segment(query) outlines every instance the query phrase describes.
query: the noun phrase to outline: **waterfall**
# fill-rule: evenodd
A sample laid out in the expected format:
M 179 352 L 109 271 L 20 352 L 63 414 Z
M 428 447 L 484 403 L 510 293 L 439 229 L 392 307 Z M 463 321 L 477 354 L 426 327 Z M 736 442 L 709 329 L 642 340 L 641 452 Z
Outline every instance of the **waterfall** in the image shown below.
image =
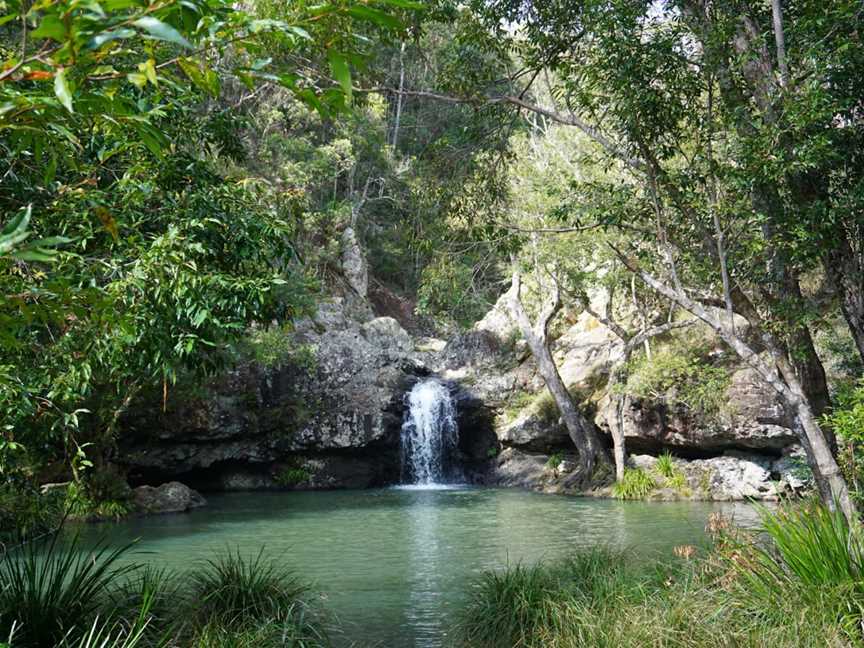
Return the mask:
M 446 386 L 436 379 L 427 379 L 416 384 L 406 397 L 408 406 L 401 433 L 402 478 L 404 483 L 411 483 L 419 485 L 432 485 L 444 483 L 454 476 L 454 466 L 449 465 L 452 456 L 458 444 L 458 428 L 456 420 L 456 410 Z

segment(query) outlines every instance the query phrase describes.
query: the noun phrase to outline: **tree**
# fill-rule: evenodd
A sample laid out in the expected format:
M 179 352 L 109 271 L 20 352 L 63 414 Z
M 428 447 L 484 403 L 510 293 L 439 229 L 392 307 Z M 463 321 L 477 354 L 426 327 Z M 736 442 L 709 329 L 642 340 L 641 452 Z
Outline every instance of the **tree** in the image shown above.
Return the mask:
M 355 39 L 356 33 L 405 35 L 403 21 L 415 5 L 402 2 L 347 2 L 323 7 L 302 2 L 284 8 L 279 18 L 262 18 L 223 0 L 169 2 L 88 2 L 7 3 L 0 91 L 0 149 L 5 165 L 0 203 L 12 222 L 0 233 L 0 403 L 4 478 L 48 478 L 79 471 L 110 456 L 120 417 L 133 399 L 145 390 L 156 389 L 167 399 L 170 385 L 185 375 L 199 380 L 233 362 L 235 346 L 250 325 L 278 320 L 288 322 L 310 308 L 313 283 L 296 252 L 298 209 L 292 196 L 236 170 L 244 150 L 237 136 L 243 119 L 222 95 L 265 83 L 280 85 L 297 101 L 328 117 L 344 112 L 352 100 L 352 67 L 367 58 L 370 40 Z M 279 51 L 281 61 L 266 55 Z
M 508 104 L 580 130 L 600 146 L 609 164 L 623 173 L 624 184 L 608 191 L 625 191 L 640 206 L 637 219 L 609 202 L 602 210 L 581 210 L 566 223 L 571 227 L 600 223 L 620 227 L 642 224 L 642 235 L 632 235 L 620 258 L 646 285 L 705 321 L 782 396 L 801 424 L 801 438 L 824 499 L 853 519 L 854 512 L 827 437 L 817 418 L 828 403 L 826 379 L 808 327 L 816 316 L 801 279 L 823 259 L 815 250 L 828 242 L 827 250 L 855 261 L 841 242 L 860 227 L 860 211 L 847 212 L 860 194 L 858 158 L 838 173 L 833 165 L 846 151 L 841 142 L 860 133 L 856 71 L 861 69 L 857 54 L 844 59 L 840 52 L 857 48 L 859 13 L 853 3 L 794 3 L 792 27 L 780 34 L 783 17 L 769 7 L 684 0 L 661 7 L 640 2 L 596 0 L 577 4 L 503 0 L 473 4 L 478 23 L 473 35 L 508 60 L 510 47 L 520 55 L 511 78 L 527 80 L 519 93 L 502 94 L 489 85 L 476 91 L 485 101 Z M 854 263 L 834 263 L 835 285 L 850 285 L 843 315 L 854 320 L 857 273 Z M 554 105 L 542 105 L 532 98 L 531 85 L 546 70 L 555 75 Z M 759 343 L 755 349 L 735 327 L 732 312 L 746 318 Z M 660 276 L 643 268 L 655 254 L 662 262 Z M 719 305 L 728 315 L 720 317 L 704 304 Z
M 542 377 L 561 414 L 562 419 L 570 437 L 578 451 L 578 469 L 567 479 L 567 485 L 590 485 L 596 465 L 606 461 L 604 450 L 594 426 L 580 411 L 560 375 L 549 348 L 549 325 L 561 307 L 560 284 L 552 272 L 547 273 L 549 286 L 536 320 L 532 323 L 526 312 L 522 299 L 522 273 L 514 259 L 511 286 L 509 296 L 512 314 L 530 349 Z

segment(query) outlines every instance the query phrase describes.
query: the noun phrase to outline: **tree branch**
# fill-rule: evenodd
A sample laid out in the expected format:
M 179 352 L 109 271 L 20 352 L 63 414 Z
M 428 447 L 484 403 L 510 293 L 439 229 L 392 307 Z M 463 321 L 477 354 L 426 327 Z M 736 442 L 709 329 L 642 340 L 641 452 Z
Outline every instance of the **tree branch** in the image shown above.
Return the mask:
M 573 114 L 563 114 L 551 108 L 532 103 L 519 96 L 506 95 L 471 97 L 456 97 L 428 91 L 402 90 L 390 87 L 375 87 L 373 88 L 354 88 L 355 92 L 361 93 L 384 92 L 426 98 L 453 104 L 509 104 L 545 117 L 559 124 L 576 127 L 611 155 L 633 170 L 639 172 L 644 172 L 647 168 L 646 163 L 642 160 L 629 155 L 597 129 Z

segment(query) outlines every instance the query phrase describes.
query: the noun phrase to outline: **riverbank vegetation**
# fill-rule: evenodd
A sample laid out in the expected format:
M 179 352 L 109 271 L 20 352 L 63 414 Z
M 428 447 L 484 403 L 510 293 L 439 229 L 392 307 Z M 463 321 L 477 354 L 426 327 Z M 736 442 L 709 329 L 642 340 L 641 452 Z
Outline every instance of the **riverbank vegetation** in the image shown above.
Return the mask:
M 460 645 L 469 648 L 499 648 L 505 646 L 568 648 L 632 647 L 717 648 L 733 646 L 767 648 L 815 648 L 825 646 L 861 646 L 864 603 L 861 590 L 862 546 L 856 531 L 852 533 L 841 515 L 813 505 L 774 512 L 762 511 L 762 538 L 734 530 L 724 518 L 712 517 L 708 526 L 713 540 L 707 547 L 677 546 L 672 556 L 653 561 L 628 550 L 598 548 L 583 550 L 566 560 L 547 564 L 513 566 L 501 572 L 488 572 L 475 580 L 459 622 Z
M 0 644 L 12 648 L 116 648 L 185 646 L 191 648 L 231 647 L 236 648 L 315 648 L 329 646 L 336 626 L 309 585 L 282 564 L 260 553 L 249 555 L 229 551 L 178 575 L 130 561 L 131 544 L 110 549 L 105 544 L 85 548 L 70 534 L 40 542 L 33 542 L 0 558 Z

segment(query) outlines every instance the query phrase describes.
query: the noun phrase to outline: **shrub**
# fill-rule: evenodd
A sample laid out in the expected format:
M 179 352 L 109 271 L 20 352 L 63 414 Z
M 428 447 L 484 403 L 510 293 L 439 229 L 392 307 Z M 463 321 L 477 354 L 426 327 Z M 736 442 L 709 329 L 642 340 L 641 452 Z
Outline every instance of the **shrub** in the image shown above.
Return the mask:
M 615 483 L 612 488 L 614 496 L 620 499 L 643 499 L 656 488 L 656 483 L 648 472 L 640 468 L 627 468 L 624 472 L 624 476 L 622 480 Z
M 736 595 L 756 610 L 772 611 L 793 594 L 803 602 L 828 609 L 846 625 L 860 629 L 864 601 L 864 544 L 858 530 L 851 531 L 841 511 L 831 511 L 819 503 L 814 502 L 803 506 L 786 506 L 774 512 L 759 506 L 762 528 L 768 537 L 769 543 L 748 545 L 739 548 L 736 556 L 727 562 L 735 575 Z
M 130 499 L 114 500 L 96 500 L 89 493 L 89 489 L 73 482 L 68 485 L 66 492 L 66 509 L 69 517 L 73 519 L 88 520 L 98 520 L 111 519 L 118 520 L 130 514 L 133 507 Z
M 289 487 L 298 485 L 311 479 L 312 475 L 307 469 L 297 466 L 290 466 L 283 469 L 275 475 L 274 479 L 277 484 L 284 487 Z
M 864 378 L 855 383 L 846 383 L 841 385 L 834 397 L 834 406 L 831 412 L 823 417 L 823 423 L 833 430 L 842 443 L 840 462 L 845 477 L 852 487 L 852 495 L 859 503 L 864 501 L 864 486 L 861 482 L 861 476 L 864 472 Z
M 34 486 L 13 484 L 0 485 L 0 541 L 14 544 L 55 531 L 59 528 L 64 515 L 63 494 L 53 491 L 43 494 Z
M 208 561 L 203 566 L 189 574 L 196 614 L 206 622 L 232 623 L 283 618 L 293 612 L 310 590 L 309 586 L 289 571 L 275 562 L 265 558 L 262 550 L 253 558 L 246 558 L 237 550 Z
M 66 543 L 57 534 L 46 542 L 30 542 L 17 551 L 4 554 L 0 562 L 0 636 L 6 636 L 16 625 L 15 648 L 44 648 L 68 639 L 71 629 L 86 627 L 97 615 L 105 600 L 105 595 L 111 585 L 135 568 L 128 566 L 119 566 L 116 561 L 130 548 L 129 544 L 113 550 L 100 543 L 93 550 L 84 551 L 75 537 Z
M 558 467 L 563 463 L 564 457 L 562 452 L 557 452 L 550 455 L 546 463 L 546 467 L 553 471 L 558 469 Z
M 317 365 L 314 349 L 307 345 L 298 345 L 293 337 L 290 324 L 274 325 L 264 328 L 253 328 L 245 339 L 237 345 L 240 359 L 250 359 L 267 368 L 279 367 L 289 363 L 298 369 L 306 373 L 311 373 Z

